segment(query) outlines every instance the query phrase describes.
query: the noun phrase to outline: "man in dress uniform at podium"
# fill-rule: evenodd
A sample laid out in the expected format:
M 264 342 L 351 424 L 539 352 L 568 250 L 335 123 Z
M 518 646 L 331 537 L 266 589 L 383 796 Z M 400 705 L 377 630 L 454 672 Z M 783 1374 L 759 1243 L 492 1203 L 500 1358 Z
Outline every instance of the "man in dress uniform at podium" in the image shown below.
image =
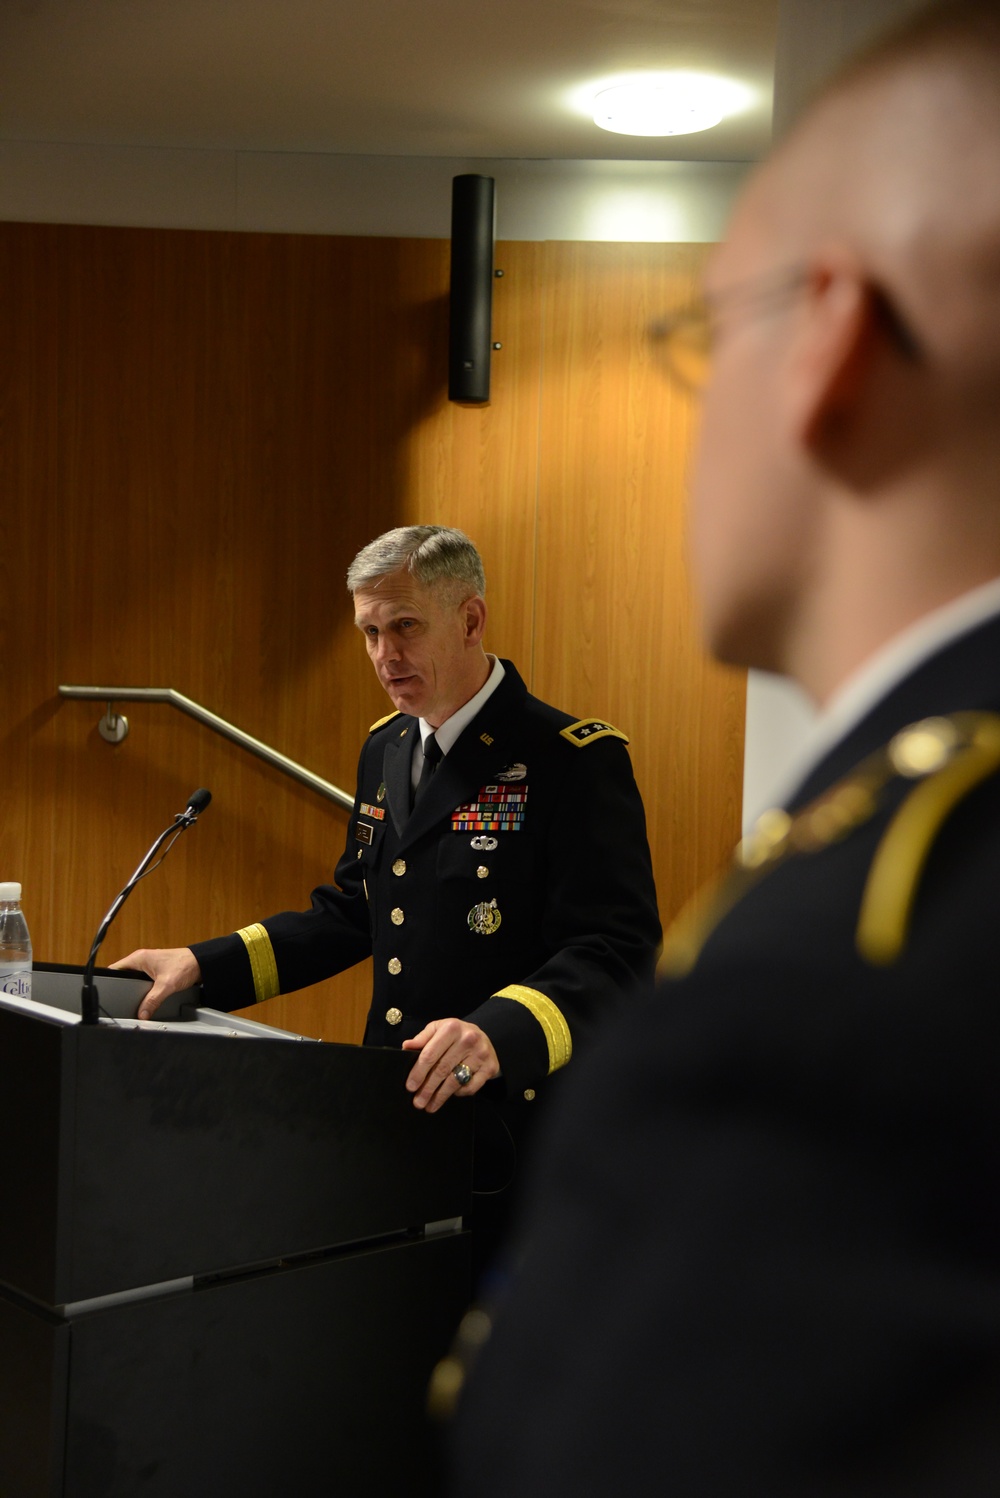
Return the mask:
M 155 980 L 138 1013 L 148 1019 L 166 995 L 201 981 L 207 1004 L 233 1009 L 317 982 L 374 954 L 374 990 L 364 1043 L 408 1049 L 416 1057 L 407 1082 L 415 1105 L 432 1113 L 454 1096 L 471 1097 L 485 1088 L 499 1108 L 479 1110 L 478 1189 L 500 1193 L 513 1174 L 515 1142 L 526 1130 L 548 1083 L 618 1001 L 651 977 L 661 935 L 642 806 L 622 732 L 600 718 L 576 719 L 532 697 L 512 664 L 484 653 L 485 581 L 479 552 L 461 531 L 435 526 L 411 526 L 387 532 L 360 551 L 347 573 L 357 621 L 375 669 L 396 710 L 375 724 L 362 750 L 346 848 L 331 883 L 314 890 L 310 911 L 284 913 L 190 948 L 135 951 L 117 965 L 146 970 Z
M 997 0 L 939 5 L 849 68 L 824 92 L 751 183 L 707 272 L 706 306 L 672 320 L 671 344 L 690 372 L 696 333 L 714 335 L 693 494 L 693 547 L 709 641 L 721 657 L 794 676 L 824 709 L 810 759 L 795 790 L 742 844 L 732 873 L 666 938 L 662 982 L 570 1077 L 529 1173 L 521 1265 L 491 1320 L 477 1312 L 456 1350 L 484 1344 L 459 1403 L 453 1493 L 478 1498 L 623 1494 L 678 1498 L 984 1498 L 1000 1493 L 1000 20 Z

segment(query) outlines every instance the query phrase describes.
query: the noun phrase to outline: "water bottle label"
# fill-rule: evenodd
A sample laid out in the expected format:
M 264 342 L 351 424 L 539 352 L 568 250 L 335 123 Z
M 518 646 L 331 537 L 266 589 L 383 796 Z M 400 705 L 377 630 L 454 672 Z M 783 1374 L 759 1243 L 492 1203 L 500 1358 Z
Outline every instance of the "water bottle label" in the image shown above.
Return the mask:
M 0 972 L 0 993 L 21 998 L 30 998 L 32 990 L 32 974 L 30 968 L 12 971 Z

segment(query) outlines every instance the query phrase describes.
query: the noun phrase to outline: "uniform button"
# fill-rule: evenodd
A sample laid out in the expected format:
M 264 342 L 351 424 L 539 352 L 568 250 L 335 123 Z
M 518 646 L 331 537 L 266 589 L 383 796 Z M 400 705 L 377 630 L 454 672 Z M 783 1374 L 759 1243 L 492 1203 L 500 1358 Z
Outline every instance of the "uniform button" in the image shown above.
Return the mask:
M 361 859 L 363 855 L 363 849 L 359 848 L 357 851 L 357 859 Z
M 398 958 L 394 957 L 387 964 L 389 973 L 394 976 L 399 974 L 402 970 L 402 963 Z
M 477 869 L 477 878 L 484 879 L 489 876 L 489 869 L 485 866 L 479 866 Z
M 404 913 L 402 909 L 397 907 L 392 910 L 391 913 L 390 918 L 393 924 L 398 926 L 404 923 Z
M 400 1025 L 403 1017 L 402 1013 L 398 1008 L 392 1007 L 386 1013 L 385 1018 L 387 1023 L 392 1026 Z
M 530 1088 L 524 1091 L 524 1096 L 525 1100 L 530 1102 L 536 1098 L 536 1089 Z
M 406 872 L 406 863 L 404 859 L 399 858 L 392 864 L 392 871 L 395 876 L 403 876 Z

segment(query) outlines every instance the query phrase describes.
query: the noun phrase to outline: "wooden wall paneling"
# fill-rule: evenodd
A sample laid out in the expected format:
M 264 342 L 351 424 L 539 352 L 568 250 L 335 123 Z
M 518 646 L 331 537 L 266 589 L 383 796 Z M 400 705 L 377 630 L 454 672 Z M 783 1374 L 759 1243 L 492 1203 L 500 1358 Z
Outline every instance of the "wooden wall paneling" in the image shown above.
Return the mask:
M 462 525 L 482 546 L 491 582 L 489 646 L 513 657 L 538 692 L 576 712 L 605 711 L 632 731 L 666 903 L 718 849 L 737 780 L 739 680 L 699 673 L 683 568 L 678 571 L 679 502 L 670 457 L 689 440 L 690 413 L 652 376 L 640 330 L 678 278 L 690 280 L 697 250 L 665 271 L 667 250 L 647 247 L 502 245 L 496 290 L 493 400 L 487 409 L 456 408 L 445 400 L 448 265 L 446 243 L 0 224 L 0 316 L 7 355 L 0 373 L 0 484 L 11 586 L 0 622 L 3 758 L 14 793 L 0 799 L 0 874 L 21 879 L 38 957 L 81 962 L 100 916 L 149 843 L 198 783 L 213 789 L 213 807 L 123 910 L 106 956 L 143 944 L 180 944 L 305 902 L 309 888 L 331 875 L 347 829 L 345 814 L 167 707 L 128 706 L 132 734 L 114 749 L 97 736 L 98 707 L 57 699 L 58 681 L 174 686 L 350 790 L 366 727 L 388 708 L 354 628 L 343 573 L 359 545 L 390 525 L 424 519 Z M 268 1004 L 265 1018 L 327 1038 L 360 1038 L 370 981 L 364 969 Z
M 447 246 L 437 242 L 206 234 L 6 225 L 3 230 L 10 349 L 4 405 L 23 448 L 7 463 L 3 494 L 18 516 L 24 558 L 45 576 L 18 622 L 17 641 L 33 645 L 22 701 L 41 716 L 17 737 L 12 773 L 30 791 L 4 824 L 6 856 L 24 881 L 38 955 L 78 961 L 104 908 L 151 838 L 198 782 L 210 785 L 216 801 L 203 822 L 125 908 L 109 945 L 109 956 L 140 942 L 177 943 L 241 924 L 275 908 L 303 905 L 310 886 L 330 875 L 345 834 L 345 816 L 168 708 L 129 707 L 131 738 L 113 750 L 96 733 L 97 708 L 55 699 L 58 680 L 174 686 L 350 789 L 357 751 L 368 724 L 388 707 L 354 631 L 342 576 L 358 545 L 392 524 L 425 518 L 462 524 L 481 542 L 495 582 L 506 571 L 531 588 L 537 434 L 537 248 L 526 247 L 518 324 L 531 335 L 514 339 L 487 410 L 457 409 L 445 401 Z M 267 1006 L 272 1018 L 316 1034 L 360 1036 L 369 980 L 363 971 Z M 530 615 L 496 586 L 490 598 L 495 645 L 522 660 L 530 650 Z
M 463 406 L 448 402 L 443 391 L 438 406 L 411 429 L 407 446 L 406 523 L 456 524 L 467 531 L 479 546 L 486 568 L 489 615 L 486 648 L 513 659 L 525 673 L 531 650 L 540 400 L 541 272 L 543 248 L 540 244 L 497 242 L 496 262 L 505 272 L 494 285 L 493 335 L 504 346 L 492 355 L 491 402 L 485 407 Z M 434 350 L 436 364 L 447 357 L 447 343 Z
M 697 416 L 692 400 L 672 387 L 657 366 L 647 334 L 651 319 L 691 298 L 706 251 L 703 245 L 548 244 L 544 280 L 543 387 L 534 690 L 575 713 L 605 715 L 630 735 L 633 763 L 646 805 L 661 911 L 665 923 L 728 854 L 739 835 L 745 690 L 743 674 L 724 671 L 706 659 L 700 643 L 685 554 L 684 523 L 685 477 Z
M 59 307 L 50 294 L 54 247 L 48 244 L 32 255 L 0 257 L 0 326 L 4 356 L 0 361 L 0 463 L 3 471 L 0 510 L 3 520 L 3 572 L 5 584 L 0 617 L 0 691 L 4 708 L 0 728 L 0 751 L 8 783 L 0 800 L 0 865 L 3 879 L 23 879 L 26 908 L 40 910 L 31 876 L 34 866 L 42 867 L 51 849 L 51 829 L 39 813 L 49 791 L 45 769 L 25 752 L 30 735 L 43 729 L 50 714 L 34 689 L 39 674 L 51 676 L 57 669 L 56 617 L 57 577 L 47 564 L 47 541 L 55 532 L 57 520 L 41 497 L 57 493 L 59 452 L 56 407 L 51 398 L 51 384 L 57 364 L 60 326 Z M 26 304 L 36 309 L 30 321 L 22 315 Z
M 125 907 L 107 955 L 141 943 L 181 943 L 305 901 L 309 888 L 331 873 L 345 834 L 346 816 L 168 708 L 130 707 L 131 736 L 115 750 L 98 739 L 94 707 L 56 699 L 59 680 L 174 686 L 349 789 L 366 726 L 387 708 L 352 622 L 343 573 L 359 544 L 407 516 L 405 456 L 410 429 L 439 404 L 444 375 L 426 360 L 427 328 L 445 336 L 446 245 L 409 242 L 6 225 L 0 230 L 5 316 L 12 355 L 3 384 L 4 420 L 19 433 L 4 457 L 3 502 L 18 537 L 17 568 L 46 574 L 7 623 L 9 659 L 22 666 L 6 735 L 7 765 L 25 797 L 4 810 L 4 865 L 23 878 L 38 956 L 80 961 L 100 915 L 151 839 L 198 782 L 210 785 L 216 802 L 199 827 Z M 281 1002 L 306 1027 L 333 1038 L 325 992 Z M 348 1032 L 359 1037 L 368 985 L 364 973 L 347 978 Z

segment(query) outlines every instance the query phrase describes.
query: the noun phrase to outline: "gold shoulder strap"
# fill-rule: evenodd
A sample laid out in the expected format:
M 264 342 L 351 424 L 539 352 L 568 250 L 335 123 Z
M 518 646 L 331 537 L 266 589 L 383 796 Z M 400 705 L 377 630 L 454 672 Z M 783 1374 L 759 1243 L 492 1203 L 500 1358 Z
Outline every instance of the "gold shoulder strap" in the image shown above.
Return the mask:
M 370 726 L 369 733 L 374 732 L 400 715 L 398 709 L 379 719 Z
M 896 812 L 880 842 L 866 882 L 855 939 L 860 954 L 872 965 L 887 965 L 896 961 L 905 948 L 913 907 L 923 870 L 940 829 L 962 799 L 1000 768 L 1000 717 L 985 713 L 965 713 L 940 721 L 952 723 L 961 737 L 950 760 L 916 786 Z
M 969 792 L 1000 769 L 1000 715 L 983 712 L 964 712 L 917 722 L 901 731 L 888 745 L 861 763 L 849 776 L 792 817 L 781 809 L 766 811 L 737 849 L 732 868 L 695 893 L 667 932 L 658 970 L 663 976 L 682 977 L 693 968 L 704 945 L 722 919 L 758 881 L 787 858 L 820 852 L 869 820 L 877 811 L 887 784 L 901 777 L 919 782 L 896 811 L 880 841 L 865 884 L 856 931 L 856 946 L 862 958 L 873 965 L 887 965 L 898 959 L 904 949 L 919 882 L 938 833 L 953 810 Z
M 559 731 L 561 736 L 578 748 L 584 747 L 590 743 L 609 737 L 617 738 L 628 744 L 629 740 L 627 735 L 604 720 L 593 718 L 578 721 L 565 727 Z

